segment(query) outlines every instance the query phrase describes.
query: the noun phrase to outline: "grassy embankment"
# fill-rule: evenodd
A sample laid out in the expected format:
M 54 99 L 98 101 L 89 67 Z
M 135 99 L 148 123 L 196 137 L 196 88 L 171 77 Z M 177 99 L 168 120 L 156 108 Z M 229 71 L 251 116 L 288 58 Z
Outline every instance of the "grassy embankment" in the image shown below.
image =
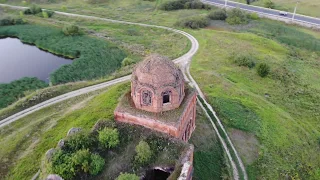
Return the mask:
M 319 12 L 320 6 L 320 1 L 316 0 L 305 0 L 299 2 L 297 10 L 297 13 L 301 14 L 315 17 L 320 18 L 320 10 Z M 288 11 L 289 12 L 293 12 L 296 5 L 297 0 L 270 0 L 275 3 L 275 9 Z M 251 3 L 251 5 L 254 5 L 264 7 L 264 0 L 258 0 L 256 1 Z M 246 3 L 246 0 L 235 0 L 233 1 L 244 3 Z
M 111 88 L 106 92 L 101 93 L 97 96 L 97 92 L 74 98 L 69 100 L 41 110 L 25 117 L 0 130 L 0 140 L 1 144 L 6 144 L 6 146 L 1 146 L 0 150 L 1 172 L 0 170 L 1 177 L 7 175 L 6 179 L 29 179 L 36 173 L 40 166 L 41 158 L 47 150 L 55 146 L 60 139 L 66 136 L 67 131 L 72 127 L 81 127 L 84 129 L 91 129 L 94 124 L 100 119 L 113 119 L 113 112 L 118 102 L 118 98 L 126 91 L 130 84 L 122 84 Z
M 320 128 L 318 124 L 319 119 L 320 93 L 319 69 L 320 49 L 320 40 L 313 36 L 314 32 L 292 26 L 286 26 L 276 22 L 263 20 L 250 25 L 240 27 L 242 32 L 232 32 L 222 26 L 214 26 L 210 29 L 205 29 L 190 32 L 199 40 L 201 48 L 192 62 L 191 71 L 209 101 L 215 108 L 226 127 L 247 168 L 248 174 L 250 179 L 264 178 L 273 179 L 287 175 L 304 179 L 316 179 L 320 177 L 320 165 L 319 146 Z M 261 78 L 254 69 L 237 66 L 232 59 L 236 53 L 252 57 L 256 64 L 263 62 L 268 64 L 271 68 L 271 72 L 267 78 Z
M 62 138 L 66 136 L 67 131 L 72 127 L 81 127 L 86 130 L 90 130 L 96 122 L 101 119 L 113 119 L 113 111 L 118 102 L 119 97 L 128 90 L 130 84 L 122 84 L 111 88 L 105 92 L 97 92 L 71 99 L 67 101 L 44 109 L 30 115 L 14 123 L 5 129 L 0 130 L 0 140 L 1 144 L 7 144 L 0 149 L 0 160 L 3 165 L 1 168 L 1 177 L 9 173 L 6 177 L 8 179 L 18 179 L 31 178 L 40 166 L 42 156 L 49 149 L 56 146 L 57 142 Z M 214 177 L 227 176 L 222 149 L 210 124 L 199 109 L 197 115 L 198 116 L 197 129 L 193 135 L 191 141 L 195 146 L 195 178 L 200 179 Z M 112 165 L 107 165 L 106 168 L 98 177 L 109 177 L 109 173 L 114 171 L 114 160 L 110 161 L 112 158 L 108 157 L 107 159 Z M 136 143 L 139 141 L 133 141 L 126 146 L 123 146 L 121 151 L 127 151 L 135 146 L 131 143 Z M 128 160 L 134 155 L 131 152 L 124 156 L 120 155 L 119 157 L 115 154 L 112 156 Z M 158 161 L 163 164 L 161 157 Z M 130 134 L 138 133 L 135 131 Z M 113 173 L 113 176 L 118 174 Z

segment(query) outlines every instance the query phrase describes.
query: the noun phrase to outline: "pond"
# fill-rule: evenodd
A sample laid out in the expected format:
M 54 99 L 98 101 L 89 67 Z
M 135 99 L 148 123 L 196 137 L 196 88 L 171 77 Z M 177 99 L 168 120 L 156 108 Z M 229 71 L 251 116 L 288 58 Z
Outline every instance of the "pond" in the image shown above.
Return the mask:
M 8 83 L 14 80 L 19 79 L 23 77 L 36 77 L 41 80 L 49 82 L 50 73 L 54 71 L 60 67 L 65 64 L 71 64 L 72 60 L 57 56 L 45 51 L 41 50 L 35 46 L 24 44 L 18 39 L 14 38 L 2 38 L 0 41 L 0 83 Z

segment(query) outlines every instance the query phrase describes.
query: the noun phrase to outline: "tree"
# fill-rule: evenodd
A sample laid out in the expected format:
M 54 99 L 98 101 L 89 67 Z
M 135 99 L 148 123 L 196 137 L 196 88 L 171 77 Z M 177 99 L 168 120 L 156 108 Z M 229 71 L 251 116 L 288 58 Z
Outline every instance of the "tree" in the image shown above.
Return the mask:
M 265 77 L 269 74 L 270 70 L 270 67 L 265 63 L 260 63 L 257 68 L 257 73 L 258 73 L 260 77 Z
M 152 154 L 152 152 L 149 145 L 148 144 L 148 143 L 142 140 L 141 140 L 137 146 L 136 146 L 135 150 L 137 154 L 136 153 L 135 159 L 138 163 L 143 164 L 147 163 L 151 158 Z
M 265 0 L 264 3 L 264 7 L 274 9 L 275 7 L 275 3 L 270 0 Z
M 226 20 L 227 23 L 232 25 L 243 24 L 247 24 L 248 22 L 247 16 L 246 13 L 238 8 L 236 8 L 232 9 L 232 10 L 228 12 L 228 16 Z
M 99 135 L 98 139 L 99 139 L 100 144 L 107 148 L 111 148 L 116 147 L 119 143 L 119 134 L 117 129 L 107 128 L 102 129 L 104 130 L 98 131 Z
M 139 180 L 140 179 L 137 175 L 128 173 L 122 173 L 115 179 L 118 180 Z
M 78 26 L 74 25 L 67 25 L 63 27 L 63 30 L 62 30 L 65 35 L 70 36 L 78 35 L 80 34 L 80 30 Z

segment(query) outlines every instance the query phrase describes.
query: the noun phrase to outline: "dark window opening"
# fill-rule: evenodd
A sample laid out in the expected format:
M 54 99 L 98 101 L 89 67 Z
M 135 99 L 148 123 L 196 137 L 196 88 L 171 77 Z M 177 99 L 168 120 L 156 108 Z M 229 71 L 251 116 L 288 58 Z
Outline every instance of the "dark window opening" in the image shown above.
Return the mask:
M 163 94 L 163 101 L 164 105 L 165 103 L 169 103 L 170 101 L 170 95 L 169 94 L 165 94 L 164 96 Z

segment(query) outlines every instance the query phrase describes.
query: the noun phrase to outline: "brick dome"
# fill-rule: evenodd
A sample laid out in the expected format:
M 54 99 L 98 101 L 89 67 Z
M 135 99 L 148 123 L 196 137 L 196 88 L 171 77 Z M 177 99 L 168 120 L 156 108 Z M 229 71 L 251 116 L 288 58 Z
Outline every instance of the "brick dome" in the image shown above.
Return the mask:
M 137 108 L 152 112 L 158 112 L 170 110 L 179 107 L 185 95 L 184 90 L 184 82 L 183 75 L 181 71 L 172 61 L 167 58 L 157 55 L 151 55 L 143 60 L 143 61 L 136 65 L 132 75 L 131 86 L 131 95 L 134 103 Z

